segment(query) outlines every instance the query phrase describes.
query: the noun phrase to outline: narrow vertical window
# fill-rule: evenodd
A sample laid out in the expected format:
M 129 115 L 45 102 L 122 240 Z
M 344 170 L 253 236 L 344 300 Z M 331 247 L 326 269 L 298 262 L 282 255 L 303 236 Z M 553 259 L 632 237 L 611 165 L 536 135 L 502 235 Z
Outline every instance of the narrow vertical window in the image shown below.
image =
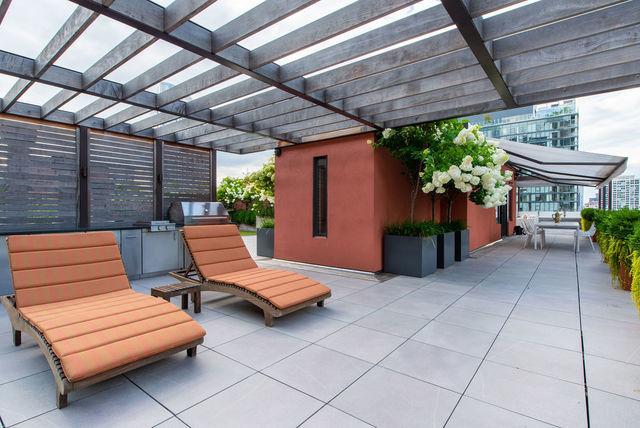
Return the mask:
M 314 158 L 313 171 L 313 236 L 327 237 L 327 156 Z

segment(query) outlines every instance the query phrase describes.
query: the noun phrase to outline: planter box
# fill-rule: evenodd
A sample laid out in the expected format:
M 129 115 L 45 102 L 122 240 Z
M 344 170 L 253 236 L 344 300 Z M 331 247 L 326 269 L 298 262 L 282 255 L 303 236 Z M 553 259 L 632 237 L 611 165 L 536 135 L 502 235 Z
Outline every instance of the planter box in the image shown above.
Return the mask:
M 623 263 L 620 263 L 619 268 L 619 274 L 618 281 L 619 279 L 620 288 L 626 291 L 630 291 L 633 279 L 631 274 Z
M 257 236 L 257 255 L 259 256 L 273 258 L 274 254 L 274 228 L 258 228 L 256 232 Z
M 449 232 L 437 236 L 437 267 L 442 269 L 450 266 L 454 264 L 455 260 L 455 232 Z
M 393 235 L 384 235 L 384 272 L 417 277 L 424 277 L 436 271 L 437 252 L 436 247 L 435 237 L 424 238 Z
M 469 257 L 469 229 L 458 231 L 455 232 L 455 261 L 461 261 Z

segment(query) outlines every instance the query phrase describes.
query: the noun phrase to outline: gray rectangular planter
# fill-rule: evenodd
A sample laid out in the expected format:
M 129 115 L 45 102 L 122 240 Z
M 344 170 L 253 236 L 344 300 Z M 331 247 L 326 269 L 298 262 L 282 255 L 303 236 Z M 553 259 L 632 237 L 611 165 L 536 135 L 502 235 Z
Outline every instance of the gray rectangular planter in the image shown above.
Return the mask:
M 259 256 L 273 258 L 274 256 L 274 228 L 258 228 L 256 232 L 257 234 L 257 255 Z
M 423 277 L 435 272 L 437 256 L 436 249 L 435 237 L 428 237 L 426 238 L 394 235 L 384 235 L 384 272 L 417 277 Z
M 455 261 L 461 261 L 469 257 L 469 229 L 458 231 L 455 232 Z
M 455 260 L 455 232 L 449 232 L 437 236 L 437 267 L 442 269 L 450 266 L 454 264 Z

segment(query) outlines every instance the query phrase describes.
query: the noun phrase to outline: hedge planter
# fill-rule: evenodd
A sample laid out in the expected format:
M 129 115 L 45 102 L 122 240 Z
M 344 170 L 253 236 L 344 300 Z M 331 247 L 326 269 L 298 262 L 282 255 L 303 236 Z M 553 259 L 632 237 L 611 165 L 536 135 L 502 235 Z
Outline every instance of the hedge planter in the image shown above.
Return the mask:
M 442 269 L 450 266 L 454 264 L 455 258 L 455 232 L 449 232 L 437 236 L 437 267 Z
M 455 231 L 455 261 L 462 261 L 469 257 L 469 229 L 464 229 L 466 230 Z
M 429 237 L 425 238 L 419 237 L 392 235 L 384 235 L 384 272 L 416 277 L 424 277 L 436 271 L 437 254 L 435 237 Z
M 632 274 L 623 263 L 619 263 L 619 280 L 620 288 L 626 291 L 630 291 L 633 280 Z
M 273 258 L 274 254 L 274 228 L 257 228 L 257 255 L 259 256 Z

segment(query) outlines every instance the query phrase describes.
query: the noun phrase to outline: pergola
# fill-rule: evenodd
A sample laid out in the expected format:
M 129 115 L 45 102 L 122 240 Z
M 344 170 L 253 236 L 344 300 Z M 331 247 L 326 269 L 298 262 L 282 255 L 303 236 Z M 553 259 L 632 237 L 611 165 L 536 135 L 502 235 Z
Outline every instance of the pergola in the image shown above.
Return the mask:
M 356 0 L 249 50 L 242 42 L 297 13 L 313 15 L 314 0 L 267 0 L 213 30 L 196 22 L 199 14 L 219 7 L 214 0 L 69 0 L 79 5 L 35 59 L 8 52 L 0 51 L 0 73 L 19 78 L 0 102 L 0 112 L 236 153 L 247 153 L 344 135 L 473 114 L 634 87 L 640 85 L 640 0 L 527 1 L 511 0 L 452 0 L 432 1 L 402 0 Z M 102 14 L 136 30 L 85 71 L 71 70 L 55 63 Z M 162 62 L 154 63 L 126 82 L 111 81 L 105 77 L 159 40 L 180 48 Z M 206 59 L 219 64 L 214 67 L 156 93 L 149 88 Z M 59 88 L 58 92 L 40 106 L 21 102 L 21 97 L 35 82 Z M 65 111 L 62 107 L 81 93 L 99 97 L 75 112 Z M 12 1 L 0 0 L 0 24 Z M 121 106 L 116 113 L 103 115 L 115 106 Z

